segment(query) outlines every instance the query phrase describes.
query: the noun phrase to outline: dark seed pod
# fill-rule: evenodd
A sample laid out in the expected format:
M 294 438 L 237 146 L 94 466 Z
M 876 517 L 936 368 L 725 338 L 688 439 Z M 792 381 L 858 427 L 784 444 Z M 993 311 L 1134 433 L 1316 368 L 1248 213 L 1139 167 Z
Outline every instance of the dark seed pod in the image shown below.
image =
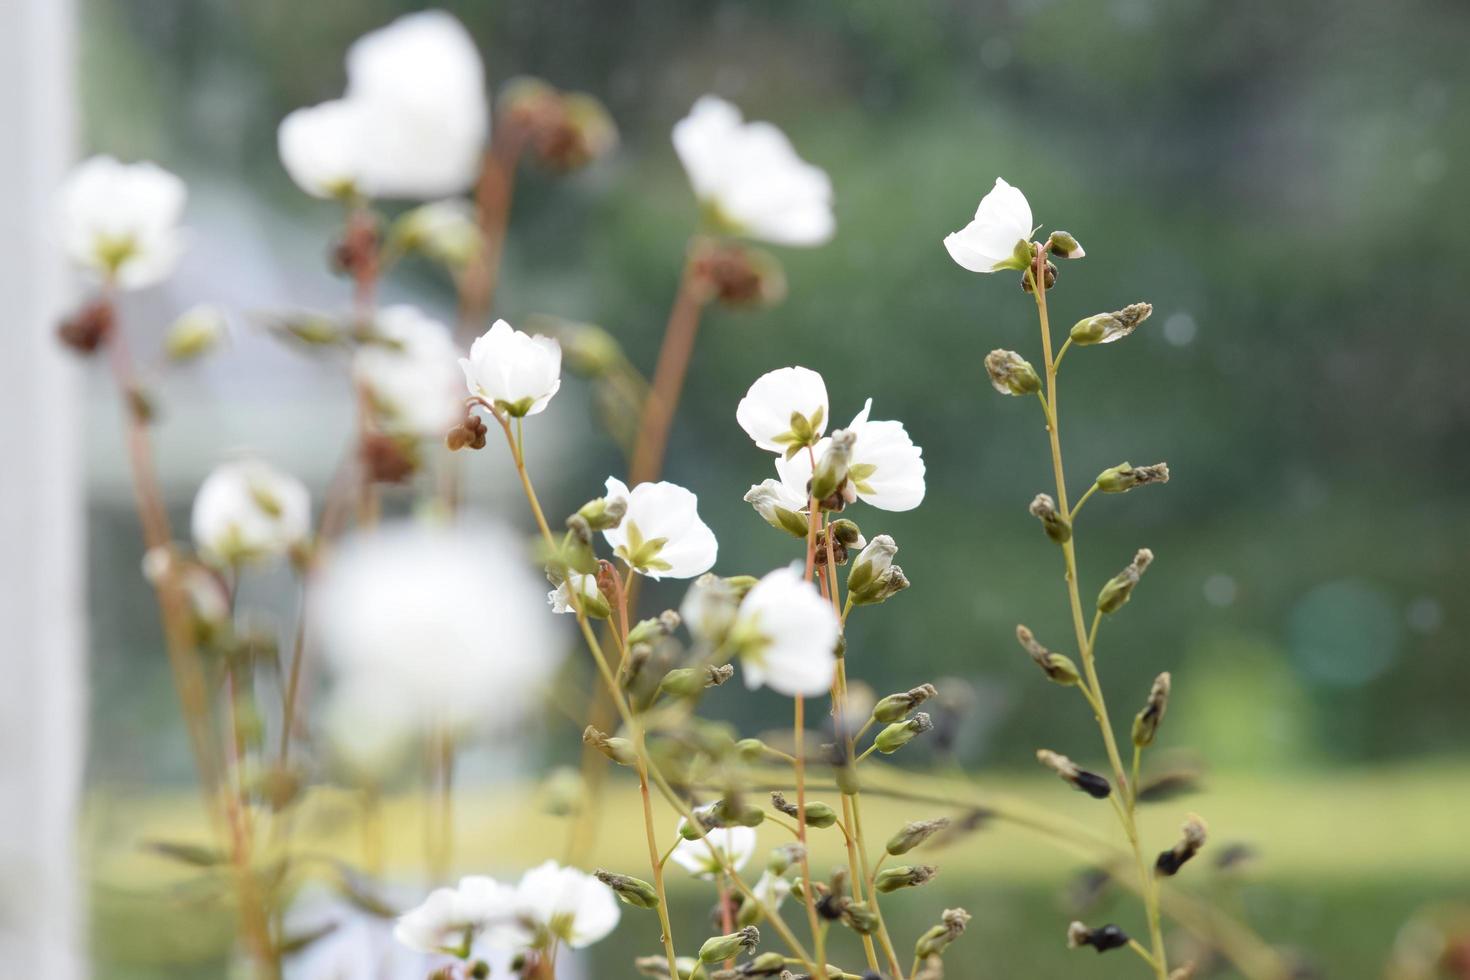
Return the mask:
M 1102 776 L 1088 771 L 1079 771 L 1073 781 L 1075 787 L 1096 799 L 1104 799 L 1110 796 L 1111 786 L 1108 780 Z

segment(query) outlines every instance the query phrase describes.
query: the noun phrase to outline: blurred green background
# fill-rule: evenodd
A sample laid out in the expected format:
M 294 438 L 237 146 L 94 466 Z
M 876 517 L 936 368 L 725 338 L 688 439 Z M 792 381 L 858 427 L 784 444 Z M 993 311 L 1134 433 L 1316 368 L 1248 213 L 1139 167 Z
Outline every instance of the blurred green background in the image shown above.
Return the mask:
M 1074 493 L 1109 464 L 1169 461 L 1170 485 L 1089 503 L 1078 533 L 1084 595 L 1146 545 L 1159 557 L 1134 602 L 1103 630 L 1102 671 L 1117 714 L 1127 718 L 1161 668 L 1175 675 L 1166 742 L 1206 760 L 1210 774 L 1260 805 L 1230 836 L 1269 833 L 1274 811 L 1313 807 L 1312 788 L 1354 779 L 1362 812 L 1321 811 L 1425 846 L 1419 864 L 1383 865 L 1320 834 L 1322 858 L 1246 895 L 1248 916 L 1274 941 L 1307 947 L 1332 976 L 1376 976 L 1403 918 L 1426 899 L 1470 895 L 1470 858 L 1435 787 L 1470 779 L 1465 587 L 1470 580 L 1470 338 L 1464 330 L 1470 203 L 1464 182 L 1470 7 L 1455 2 L 1120 0 L 734 2 L 519 1 L 446 3 L 480 42 L 492 83 L 528 73 L 605 99 L 623 134 L 616 156 L 569 180 L 522 172 L 497 309 L 514 323 L 536 312 L 595 322 L 614 332 L 636 364 L 650 369 L 697 211 L 669 143 L 669 128 L 701 93 L 716 92 L 785 129 L 802 155 L 833 175 L 839 234 L 826 248 L 782 251 L 791 296 L 767 313 L 712 312 L 703 325 L 665 472 L 696 491 L 728 574 L 764 571 L 793 557 L 789 541 L 766 529 L 739 497 L 769 466 L 734 423 L 734 405 L 756 375 L 795 362 L 824 373 L 839 423 L 873 397 L 875 417 L 901 419 L 926 453 L 929 497 L 914 513 L 853 512 L 866 533 L 893 533 L 914 588 L 885 607 L 853 617 L 850 669 L 879 692 L 949 676 L 975 695 L 955 753 L 972 770 L 1026 774 L 1041 743 L 1091 759 L 1096 739 L 1089 717 L 1039 678 L 1011 639 L 1018 620 L 1059 648 L 1068 630 L 1059 560 L 1024 507 L 1051 479 L 1043 431 L 1033 402 L 994 395 L 979 362 L 995 346 L 1039 360 L 1033 304 L 1008 274 L 980 278 L 954 266 L 941 246 L 999 174 L 1027 192 L 1038 222 L 1075 233 L 1088 258 L 1064 264 L 1050 303 L 1058 325 L 1144 299 L 1155 314 L 1126 344 L 1071 352 L 1063 375 L 1062 428 Z M 344 295 L 321 261 L 337 212 L 292 187 L 275 157 L 275 127 L 286 111 L 339 93 L 347 44 L 416 4 L 404 2 L 89 0 L 82 23 L 86 143 L 95 150 L 156 159 L 189 178 L 196 200 L 246 202 L 261 216 L 209 231 L 242 236 L 239 255 L 291 256 L 324 297 Z M 136 557 L 139 544 L 125 497 L 109 490 L 110 433 L 98 433 L 93 549 L 93 592 L 95 702 L 89 779 L 98 797 L 142 796 L 188 779 L 188 765 Z M 980 861 L 945 881 L 944 903 L 970 902 L 992 964 L 973 976 L 1056 975 L 1073 963 L 1062 949 L 1061 869 L 990 881 Z M 558 433 L 557 480 L 541 479 L 552 511 L 573 509 L 623 464 L 596 424 L 586 388 L 573 381 L 545 419 Z M 198 385 L 175 396 L 174 414 L 334 450 L 341 426 L 251 428 L 268 408 L 234 408 L 219 386 Z M 751 730 L 780 719 L 776 698 L 723 696 L 709 708 Z M 249 358 L 230 384 L 273 386 L 292 353 L 267 350 Z M 344 388 L 286 391 L 328 419 L 346 417 Z M 452 300 L 432 269 L 406 268 L 407 289 Z M 546 759 L 574 758 L 575 732 L 551 723 Z M 229 282 L 235 253 L 215 248 L 207 276 Z M 210 456 L 179 470 L 179 508 Z M 261 309 L 306 300 L 276 293 L 248 301 Z M 164 430 L 162 453 L 199 449 Z M 473 473 L 504 468 L 484 453 Z

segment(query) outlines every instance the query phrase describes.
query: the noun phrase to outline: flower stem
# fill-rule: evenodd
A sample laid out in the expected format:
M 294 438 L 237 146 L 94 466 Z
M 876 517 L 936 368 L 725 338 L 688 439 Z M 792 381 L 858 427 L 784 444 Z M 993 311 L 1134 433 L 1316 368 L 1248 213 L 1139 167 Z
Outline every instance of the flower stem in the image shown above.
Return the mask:
M 1073 535 L 1062 544 L 1068 599 L 1085 677 L 1086 688 L 1119 791 L 1130 797 L 1133 791 L 1123 766 L 1095 666 L 1094 647 L 1099 617 L 1095 617 L 1091 631 L 1086 627 L 1078 581 L 1074 527 Z M 1068 502 L 1058 419 L 1057 367 L 1060 357 L 1054 358 L 1044 284 L 1045 251 L 1039 249 L 1028 274 L 1037 307 L 1045 367 L 1046 395 L 1044 403 L 1058 506 L 1063 513 L 1072 513 Z M 1145 862 L 1132 809 L 1118 806 L 1117 811 L 1135 859 L 1152 945 L 1152 967 L 1159 980 L 1168 980 L 1168 969 L 1163 940 L 1156 883 Z

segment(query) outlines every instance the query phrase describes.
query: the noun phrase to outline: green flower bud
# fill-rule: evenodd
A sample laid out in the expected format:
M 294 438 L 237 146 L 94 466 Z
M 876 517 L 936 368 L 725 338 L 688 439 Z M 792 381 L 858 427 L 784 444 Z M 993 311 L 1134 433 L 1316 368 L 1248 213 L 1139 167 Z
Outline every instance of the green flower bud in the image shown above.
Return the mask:
M 1152 307 L 1147 303 L 1134 303 L 1116 312 L 1097 314 L 1079 321 L 1071 328 L 1070 335 L 1071 341 L 1081 346 L 1110 343 L 1127 337 L 1145 320 L 1151 315 Z
M 1078 259 L 1084 257 L 1086 253 L 1076 238 L 1066 231 L 1056 230 L 1051 233 L 1046 244 L 1047 250 L 1056 257 L 1066 259 Z
M 627 502 L 625 498 L 597 498 L 583 505 L 577 512 L 577 516 L 581 517 L 590 531 L 603 531 L 617 528 L 626 514 Z
M 589 725 L 584 731 L 583 736 L 584 743 L 593 747 L 619 765 L 634 766 L 637 759 L 637 754 L 632 742 L 628 738 L 610 736 Z
M 905 745 L 918 735 L 933 729 L 931 717 L 926 713 L 920 712 L 905 721 L 894 723 L 881 730 L 875 738 L 874 743 L 878 751 L 884 754 L 892 754 Z
M 962 909 L 950 909 L 944 911 L 941 923 L 932 927 L 921 936 L 915 946 L 915 957 L 919 960 L 924 960 L 932 956 L 941 956 L 947 947 L 963 934 L 972 915 Z
M 940 831 L 950 827 L 951 821 L 947 818 L 933 819 L 908 823 L 890 838 L 886 846 L 887 853 L 896 856 L 904 854 L 918 846 Z
M 165 337 L 164 346 L 165 352 L 170 359 L 177 362 L 193 360 L 213 350 L 225 341 L 227 334 L 227 324 L 223 313 L 215 307 L 203 305 L 188 310 L 173 323 Z
M 1153 553 L 1148 549 L 1140 549 L 1131 564 L 1107 583 L 1100 592 L 1097 601 L 1097 610 L 1108 615 L 1116 611 L 1128 602 L 1143 573 L 1153 560 Z
M 927 865 L 894 867 L 881 870 L 874 879 L 874 888 L 881 893 L 890 893 L 901 889 L 923 885 L 933 878 L 937 873 L 937 868 Z
M 807 516 L 782 505 L 783 494 L 777 489 L 776 480 L 767 480 L 761 484 L 752 486 L 744 498 L 768 524 L 795 537 L 805 539 L 808 535 L 809 526 Z
M 1040 492 L 1033 500 L 1028 509 L 1030 513 L 1040 521 L 1047 536 L 1056 544 L 1064 544 L 1071 539 L 1072 529 L 1069 519 L 1057 510 L 1055 502 L 1051 496 Z
M 1146 705 L 1135 718 L 1132 726 L 1131 737 L 1134 747 L 1145 748 L 1152 745 L 1167 708 L 1171 685 L 1171 675 L 1166 671 L 1157 676 L 1152 686 Z
M 847 482 L 852 449 L 856 438 L 855 434 L 847 430 L 838 430 L 832 434 L 830 445 L 818 462 L 811 481 L 809 493 L 819 503 L 832 497 Z
M 598 868 L 594 873 L 594 877 L 610 888 L 624 903 L 643 909 L 655 909 L 659 904 L 659 898 L 654 887 L 646 881 L 630 876 L 612 873 Z
M 709 687 L 718 686 L 730 679 L 734 671 L 731 665 L 707 666 L 680 668 L 669 671 L 660 682 L 660 689 L 671 696 L 679 698 L 691 698 L 696 697 Z
M 986 357 L 984 363 L 989 378 L 996 391 L 1002 394 L 1020 396 L 1035 394 L 1041 390 L 1041 380 L 1034 368 L 1016 352 L 998 349 L 989 353 Z
M 925 683 L 908 691 L 889 695 L 878 701 L 872 712 L 872 718 L 879 723 L 890 723 L 899 721 L 907 717 L 909 713 L 922 703 L 937 696 L 938 692 L 934 685 Z
M 760 942 L 760 933 L 755 926 L 748 926 L 736 932 L 721 936 L 711 937 L 704 942 L 699 951 L 699 960 L 704 963 L 714 963 L 732 959 L 744 952 L 751 952 Z
M 629 630 L 627 641 L 628 646 L 643 643 L 653 643 L 673 633 L 680 624 L 679 614 L 671 610 L 667 610 L 658 617 L 643 620 L 637 623 Z
M 772 951 L 760 954 L 744 966 L 744 974 L 748 976 L 777 976 L 786 969 L 786 958 L 780 953 Z
M 861 935 L 869 935 L 877 931 L 881 921 L 877 913 L 865 902 L 853 902 L 846 905 L 841 916 L 843 923 L 855 932 Z
M 1109 493 L 1119 493 L 1152 483 L 1167 483 L 1170 477 L 1168 464 L 1161 463 L 1135 468 L 1128 461 L 1101 472 L 1095 481 L 1099 490 Z
M 1076 664 L 1068 657 L 1048 650 L 1037 641 L 1031 631 L 1023 625 L 1018 625 L 1016 631 L 1017 638 L 1024 650 L 1052 681 L 1066 686 L 1079 683 L 1080 675 Z
M 756 827 L 764 821 L 766 813 L 758 806 L 725 797 L 716 803 L 710 813 L 719 826 L 737 826 Z

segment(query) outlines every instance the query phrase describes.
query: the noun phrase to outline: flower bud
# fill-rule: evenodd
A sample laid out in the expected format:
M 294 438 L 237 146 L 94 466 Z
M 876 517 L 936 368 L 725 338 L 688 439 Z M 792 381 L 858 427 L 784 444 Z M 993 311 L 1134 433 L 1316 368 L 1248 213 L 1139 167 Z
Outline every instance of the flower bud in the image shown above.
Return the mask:
M 593 747 L 619 765 L 634 766 L 637 759 L 637 754 L 631 741 L 627 738 L 611 736 L 589 725 L 584 731 L 583 736 L 584 743 Z
M 596 576 L 569 571 L 556 583 L 556 587 L 547 597 L 554 613 L 581 613 L 593 619 L 607 619 L 611 617 L 611 605 L 599 587 Z
M 730 307 L 738 309 L 762 309 L 779 305 L 787 296 L 787 279 L 779 259 L 769 252 L 740 243 L 728 242 L 705 242 L 696 250 L 691 259 L 694 274 L 714 298 Z
M 1047 251 L 1058 258 L 1067 259 L 1078 259 L 1084 257 L 1086 253 L 1076 238 L 1066 231 L 1056 230 L 1051 233 L 1046 244 Z
M 593 379 L 606 377 L 627 363 L 621 349 L 613 335 L 603 328 L 594 324 L 558 320 L 546 332 L 553 330 L 562 349 L 564 362 L 568 369 L 581 376 Z
M 932 956 L 942 955 L 946 948 L 963 934 L 972 916 L 964 909 L 949 909 L 944 911 L 941 923 L 932 927 L 918 939 L 915 949 L 915 959 L 924 960 Z
M 405 213 L 394 224 L 389 240 L 404 253 L 418 252 L 453 269 L 462 269 L 479 256 L 483 245 L 482 235 L 467 201 L 447 200 L 424 204 Z
M 680 623 L 680 616 L 672 610 L 667 610 L 657 617 L 643 620 L 637 623 L 629 630 L 627 641 L 629 646 L 640 643 L 653 643 L 673 633 Z
M 874 744 L 879 752 L 886 754 L 892 754 L 907 744 L 918 735 L 931 730 L 934 726 L 928 713 L 920 712 L 905 721 L 893 723 L 881 730 L 875 738 Z
M 837 821 L 837 814 L 831 806 L 818 800 L 805 804 L 804 820 L 805 826 L 822 829 L 833 826 Z M 771 795 L 773 808 L 792 817 L 797 817 L 804 812 L 794 803 L 789 802 L 781 791 L 774 791 Z
M 58 328 L 58 337 L 62 343 L 77 353 L 89 354 L 97 350 L 110 335 L 115 321 L 114 307 L 107 301 L 99 300 L 88 304 L 63 321 Z
M 874 880 L 874 888 L 881 893 L 890 893 L 904 888 L 915 887 L 925 884 L 937 874 L 937 867 L 926 865 L 887 868 L 879 871 Z
M 761 518 L 773 527 L 786 532 L 795 537 L 805 539 L 809 530 L 808 519 L 805 514 L 789 509 L 782 504 L 784 496 L 779 489 L 779 484 L 774 480 L 768 480 L 759 485 L 752 486 L 743 499 L 752 505 Z
M 1127 337 L 1152 313 L 1152 306 L 1147 303 L 1134 303 L 1116 312 L 1097 314 L 1079 321 L 1071 328 L 1070 335 L 1071 341 L 1081 346 L 1110 343 Z
M 668 959 L 663 955 L 642 956 L 634 959 L 634 966 L 640 975 L 657 980 L 691 980 L 697 971 L 702 975 L 702 965 L 692 957 L 678 957 L 675 964 L 678 972 L 678 978 L 670 978 Z M 521 975 L 522 971 L 513 960 L 511 964 L 512 974 Z
M 861 590 L 855 593 L 848 591 L 855 605 L 864 605 L 881 604 L 899 592 L 906 590 L 911 584 L 900 566 L 893 563 Z
M 791 842 L 771 850 L 766 866 L 767 870 L 776 875 L 782 875 L 790 868 L 800 862 L 806 854 L 806 849 L 801 843 Z
M 698 667 L 680 668 L 669 671 L 660 682 L 660 689 L 671 696 L 678 698 L 695 698 L 707 688 L 721 685 L 733 675 L 733 669 L 730 665 L 714 666 L 703 665 Z
M 847 481 L 852 448 L 857 437 L 850 430 L 838 430 L 832 434 L 830 445 L 819 460 L 811 480 L 809 495 L 820 503 L 831 499 Z
M 860 935 L 870 935 L 876 932 L 881 922 L 877 913 L 867 902 L 849 902 L 842 908 L 841 919 L 845 925 Z
M 1023 625 L 1018 625 L 1016 629 L 1017 639 L 1025 651 L 1052 681 L 1066 686 L 1079 683 L 1080 675 L 1075 663 L 1068 657 L 1048 650 L 1039 643 L 1029 629 Z
M 699 951 L 699 960 L 704 963 L 714 963 L 734 958 L 743 952 L 750 952 L 759 944 L 760 934 L 756 926 L 748 926 L 736 932 L 721 936 L 711 937 L 704 942 Z
M 1207 825 L 1201 816 L 1191 813 L 1182 827 L 1182 838 L 1171 850 L 1161 852 L 1156 860 L 1155 871 L 1160 876 L 1172 876 L 1203 847 L 1207 837 Z
M 1047 536 L 1057 544 L 1063 544 L 1071 539 L 1072 529 L 1069 519 L 1057 510 L 1054 499 L 1049 494 L 1039 493 L 1033 500 L 1028 509 L 1030 513 L 1040 521 Z
M 947 817 L 928 820 L 911 822 L 907 824 L 891 837 L 887 843 L 886 849 L 889 854 L 897 856 L 908 852 L 926 841 L 935 834 L 949 827 L 951 822 Z
M 646 881 L 630 876 L 612 873 L 598 868 L 594 873 L 594 877 L 608 887 L 625 903 L 641 909 L 655 909 L 659 904 L 659 898 L 654 887 Z
M 1057 267 L 1048 260 L 1045 264 L 1044 277 L 1044 286 L 1047 291 L 1054 287 L 1057 277 Z M 1022 275 L 1021 286 L 1024 292 L 1033 293 L 1032 271 L 1028 268 Z
M 1037 760 L 1055 772 L 1058 776 L 1078 790 L 1086 793 L 1096 799 L 1107 798 L 1111 792 L 1111 786 L 1107 779 L 1097 774 L 1080 769 L 1074 762 L 1067 757 L 1046 749 L 1037 750 Z
M 886 724 L 899 721 L 907 717 L 910 712 L 926 701 L 937 696 L 938 692 L 934 685 L 925 683 L 908 691 L 889 695 L 878 701 L 872 712 L 872 717 L 875 721 Z
M 486 448 L 488 428 L 483 419 L 473 413 L 467 413 L 465 420 L 446 434 L 446 445 L 452 452 L 467 448 L 476 450 Z M 567 525 L 570 527 L 570 517 Z
M 173 323 L 165 336 L 164 349 L 167 356 L 176 363 L 195 359 L 211 351 L 223 343 L 227 335 L 227 324 L 224 315 L 217 307 L 201 305 L 188 310 Z
M 1078 948 L 1082 946 L 1091 946 L 1099 953 L 1125 946 L 1129 943 L 1129 937 L 1118 926 L 1110 924 L 1093 929 L 1080 922 L 1073 922 L 1068 928 L 1067 941 L 1069 948 Z
M 854 562 L 848 576 L 847 583 L 849 594 L 856 595 L 871 589 L 877 579 L 888 570 L 898 549 L 895 541 L 890 535 L 879 534 L 863 548 Z
M 736 826 L 755 827 L 765 820 L 766 814 L 759 806 L 727 797 L 716 802 L 707 814 L 710 820 L 707 826 L 726 827 Z
M 1132 725 L 1131 738 L 1135 748 L 1145 748 L 1153 744 L 1160 724 L 1166 711 L 1171 687 L 1171 675 L 1167 672 L 1163 672 L 1155 679 L 1145 706 L 1136 716 Z
M 815 558 L 817 566 L 826 566 L 829 549 L 832 562 L 837 566 L 846 565 L 852 550 L 865 548 L 868 543 L 861 533 L 860 528 L 851 520 L 840 518 L 832 521 L 815 536 Z
M 1099 490 L 1109 493 L 1119 493 L 1152 483 L 1167 483 L 1170 475 L 1167 463 L 1161 463 L 1135 468 L 1127 461 L 1102 472 L 1095 481 Z
M 577 516 L 585 520 L 589 529 L 593 531 L 604 531 L 618 528 L 626 513 L 627 503 L 625 498 L 618 497 L 610 500 L 606 498 L 597 498 L 584 504 L 577 512 Z
M 996 391 L 1002 394 L 1021 396 L 1038 393 L 1041 389 L 1041 380 L 1034 368 L 1016 352 L 1000 349 L 996 349 L 987 355 L 984 362 L 987 373 L 992 384 Z
M 1131 564 L 1107 583 L 1100 592 L 1097 601 L 1097 608 L 1100 612 L 1108 614 L 1115 612 L 1128 602 L 1135 587 L 1153 559 L 1153 553 L 1148 549 L 1140 549 Z

